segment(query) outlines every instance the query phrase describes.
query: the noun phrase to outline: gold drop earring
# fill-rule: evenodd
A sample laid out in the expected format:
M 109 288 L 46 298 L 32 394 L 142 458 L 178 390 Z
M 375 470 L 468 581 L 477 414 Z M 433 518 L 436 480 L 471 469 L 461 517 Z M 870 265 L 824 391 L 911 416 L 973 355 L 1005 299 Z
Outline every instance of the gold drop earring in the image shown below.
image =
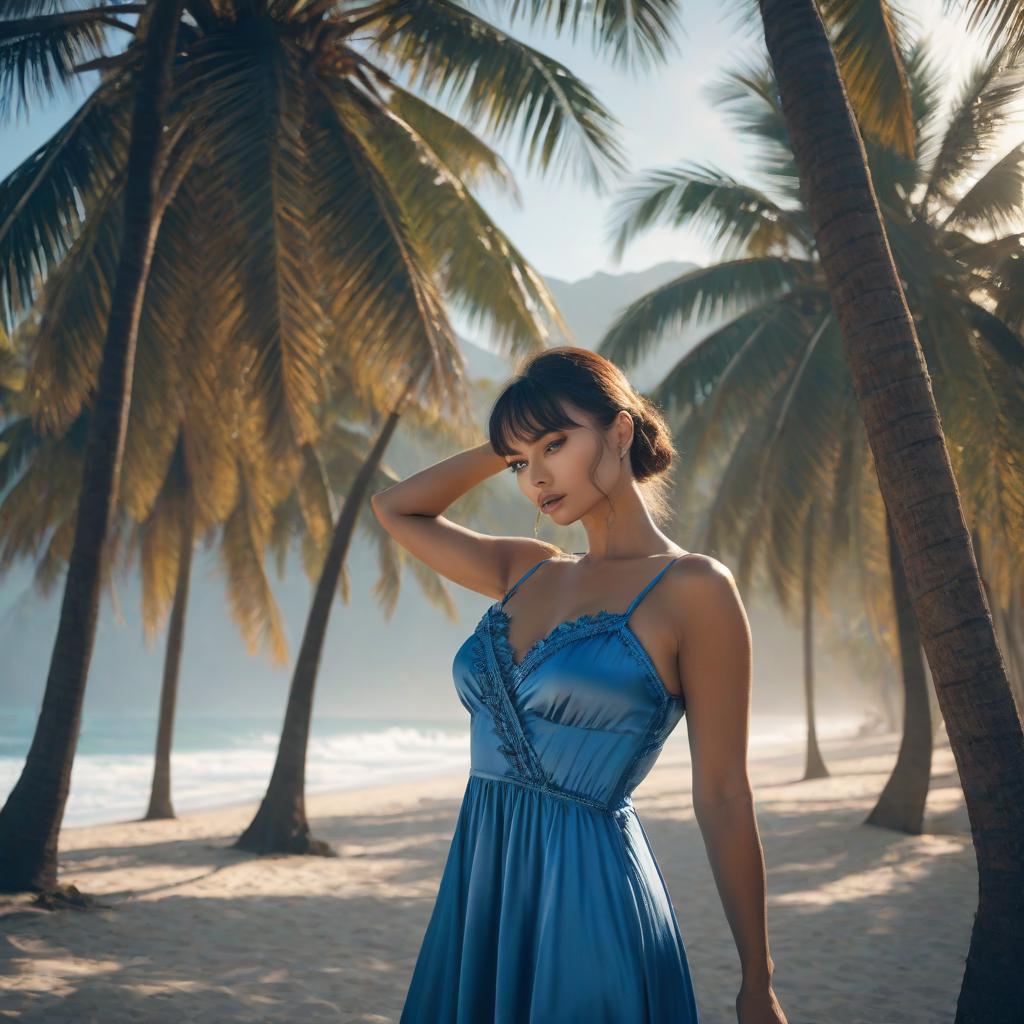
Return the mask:
M 615 522 L 615 515 L 614 506 L 611 506 L 611 511 L 608 517 L 606 517 L 606 527 L 611 528 Z M 628 449 L 621 449 L 619 454 L 620 462 L 624 459 Z

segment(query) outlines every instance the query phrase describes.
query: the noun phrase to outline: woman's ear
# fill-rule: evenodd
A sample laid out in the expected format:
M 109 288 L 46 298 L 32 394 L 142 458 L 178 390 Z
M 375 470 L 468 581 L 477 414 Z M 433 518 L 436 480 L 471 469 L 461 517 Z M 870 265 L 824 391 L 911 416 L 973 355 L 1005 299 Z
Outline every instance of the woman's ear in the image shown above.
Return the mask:
M 635 430 L 635 426 L 633 418 L 628 410 L 622 409 L 618 414 L 618 424 L 619 450 L 628 450 L 631 446 L 633 441 Z

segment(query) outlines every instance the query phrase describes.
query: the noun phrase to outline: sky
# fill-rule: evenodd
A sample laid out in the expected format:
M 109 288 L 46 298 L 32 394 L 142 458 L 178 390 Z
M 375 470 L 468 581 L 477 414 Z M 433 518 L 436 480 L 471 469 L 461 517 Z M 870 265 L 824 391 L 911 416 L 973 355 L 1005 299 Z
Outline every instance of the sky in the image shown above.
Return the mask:
M 522 158 L 508 154 L 526 203 L 521 211 L 501 197 L 483 198 L 488 211 L 542 273 L 572 282 L 598 271 L 638 270 L 669 260 L 709 264 L 716 252 L 695 232 L 668 226 L 654 228 L 633 239 L 619 264 L 613 261 L 608 226 L 617 195 L 651 169 L 693 161 L 715 165 L 738 178 L 751 173 L 755 156 L 705 95 L 707 85 L 764 51 L 760 23 L 753 0 L 683 0 L 681 22 L 685 33 L 677 35 L 677 55 L 661 67 L 638 77 L 610 67 L 607 61 L 597 58 L 582 42 L 575 46 L 546 34 L 520 35 L 570 67 L 588 85 L 623 125 L 623 137 L 631 167 L 624 175 L 621 188 L 601 196 L 570 182 L 553 184 L 531 170 Z M 930 34 L 949 71 L 947 99 L 985 48 L 978 36 L 966 33 L 964 16 L 942 15 L 942 0 L 899 0 L 915 38 Z M 1024 137 L 1024 123 L 1020 123 L 1012 142 Z
M 543 24 L 530 28 L 523 18 L 503 25 L 511 34 L 563 63 L 590 88 L 621 125 L 621 140 L 629 165 L 619 180 L 600 194 L 571 172 L 543 174 L 529 164 L 515 137 L 494 144 L 512 169 L 523 200 L 521 205 L 483 185 L 476 193 L 487 212 L 540 274 L 571 282 L 601 271 L 639 270 L 669 260 L 706 264 L 715 256 L 705 239 L 693 232 L 665 226 L 652 229 L 633 240 L 617 264 L 608 237 L 613 204 L 622 191 L 642 173 L 656 167 L 673 166 L 685 160 L 711 164 L 739 177 L 749 173 L 754 159 L 705 94 L 706 86 L 726 69 L 761 51 L 760 25 L 753 0 L 682 0 L 680 25 L 668 60 L 659 67 L 637 72 L 616 67 L 595 53 L 585 32 L 576 43 Z M 983 46 L 965 32 L 963 16 L 943 14 L 943 0 L 899 0 L 917 31 L 929 33 L 948 62 L 951 93 Z M 0 176 L 5 176 L 61 125 L 84 99 L 85 91 L 34 106 L 27 122 L 23 117 L 0 126 Z M 1024 124 L 1015 126 L 1009 144 L 1024 136 Z

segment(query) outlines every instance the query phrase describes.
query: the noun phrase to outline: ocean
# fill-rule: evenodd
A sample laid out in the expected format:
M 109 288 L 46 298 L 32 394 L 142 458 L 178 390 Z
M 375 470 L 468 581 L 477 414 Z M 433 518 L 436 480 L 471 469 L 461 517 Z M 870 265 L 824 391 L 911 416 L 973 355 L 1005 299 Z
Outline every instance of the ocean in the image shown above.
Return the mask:
M 314 717 L 307 759 L 307 794 L 427 777 L 442 772 L 469 770 L 469 718 L 465 715 L 452 721 Z M 192 716 L 181 714 L 176 720 L 171 761 L 172 804 L 178 814 L 262 798 L 272 770 L 282 718 Z M 119 714 L 84 715 L 62 824 L 72 826 L 139 819 L 148 806 L 156 732 L 156 717 Z M 20 774 L 36 723 L 37 713 L 0 713 L 0 792 L 4 801 Z M 750 749 L 801 741 L 807 727 L 802 715 L 754 713 L 751 720 Z M 823 716 L 817 726 L 821 739 L 855 735 L 863 716 L 852 714 Z M 685 719 L 668 742 L 686 744 Z
M 353 788 L 457 770 L 469 764 L 468 717 L 450 722 L 328 718 L 313 719 L 306 768 L 307 793 Z M 176 814 L 262 798 L 274 764 L 282 718 L 177 716 L 171 753 L 171 794 Z M 70 826 L 129 820 L 141 817 L 148 807 L 157 727 L 156 717 L 101 714 L 83 716 L 63 823 Z M 36 724 L 36 714 L 1 713 L 0 718 L 0 792 L 5 800 L 20 774 Z

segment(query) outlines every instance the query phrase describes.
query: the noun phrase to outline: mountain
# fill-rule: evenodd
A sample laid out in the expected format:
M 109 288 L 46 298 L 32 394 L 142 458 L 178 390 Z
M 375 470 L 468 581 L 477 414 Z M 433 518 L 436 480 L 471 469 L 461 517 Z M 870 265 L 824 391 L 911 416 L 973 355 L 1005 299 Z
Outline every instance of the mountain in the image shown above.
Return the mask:
M 551 345 L 570 344 L 595 349 L 605 332 L 624 309 L 642 296 L 695 268 L 696 264 L 670 261 L 639 271 L 614 274 L 599 272 L 571 283 L 552 277 L 544 278 L 571 332 L 571 337 L 553 336 Z M 649 390 L 694 343 L 716 324 L 712 321 L 696 328 L 690 327 L 669 331 L 652 352 L 635 366 L 623 368 L 632 383 L 642 391 Z M 462 341 L 462 349 L 470 365 L 470 377 L 500 381 L 512 374 L 512 364 L 486 344 Z

